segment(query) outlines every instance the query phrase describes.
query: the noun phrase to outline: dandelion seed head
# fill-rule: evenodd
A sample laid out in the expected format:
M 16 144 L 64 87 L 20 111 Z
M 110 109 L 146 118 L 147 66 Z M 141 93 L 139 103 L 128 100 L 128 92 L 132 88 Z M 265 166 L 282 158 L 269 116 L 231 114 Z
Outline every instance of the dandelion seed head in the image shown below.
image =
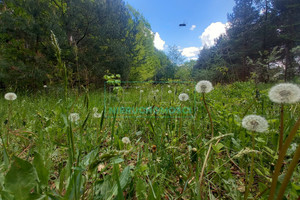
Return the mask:
M 281 83 L 283 84 L 279 84 L 272 87 L 269 92 L 269 96 L 270 100 L 276 103 L 286 103 L 291 104 L 300 101 L 300 89 L 297 85 L 289 83 Z
M 67 118 L 72 122 L 77 122 L 80 118 L 79 114 L 77 113 L 70 113 L 69 117 Z
M 101 113 L 96 112 L 93 114 L 94 118 L 100 118 L 101 117 Z
M 145 90 L 140 90 L 140 93 L 143 93 L 144 91 Z
M 123 136 L 122 141 L 124 144 L 129 144 L 131 142 L 129 138 L 128 137 L 124 137 Z
M 11 93 L 6 93 L 4 97 L 6 100 L 12 101 L 16 99 L 17 99 L 17 95 L 15 93 L 9 92 Z
M 211 82 L 206 80 L 202 80 L 204 81 L 200 81 L 196 84 L 195 88 L 198 93 L 209 93 L 212 89 L 213 91 L 213 87 Z
M 268 128 L 268 123 L 266 119 L 260 116 L 256 115 L 249 115 L 245 117 L 244 117 L 242 121 L 242 126 L 246 129 L 250 131 L 261 132 L 265 132 Z
M 94 111 L 96 113 L 98 110 L 97 106 L 96 108 L 95 106 L 93 109 L 93 113 Z
M 185 101 L 189 100 L 189 95 L 185 93 L 181 93 L 178 97 L 180 101 Z
M 168 93 L 171 94 L 173 92 L 170 90 L 168 90 Z

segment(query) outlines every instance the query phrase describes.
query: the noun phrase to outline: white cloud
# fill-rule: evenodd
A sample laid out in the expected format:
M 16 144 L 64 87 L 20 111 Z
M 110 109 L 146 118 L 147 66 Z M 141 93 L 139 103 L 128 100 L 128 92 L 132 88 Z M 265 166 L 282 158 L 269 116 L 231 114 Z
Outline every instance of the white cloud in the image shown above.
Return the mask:
M 201 39 L 203 47 L 204 46 L 210 47 L 214 45 L 215 45 L 215 39 L 219 38 L 219 36 L 226 33 L 226 28 L 227 24 L 224 24 L 220 22 L 215 22 L 217 23 L 211 23 L 205 30 L 199 38 Z
M 203 47 L 197 48 L 199 47 L 186 47 L 188 48 L 184 48 L 181 50 L 181 54 L 186 57 L 190 60 L 196 60 L 198 57 L 198 55 L 200 51 L 202 48 Z
M 164 50 L 165 42 L 165 41 L 161 39 L 159 34 L 157 31 L 154 36 L 154 46 L 159 50 Z
M 196 25 L 192 25 L 190 29 L 192 32 L 196 27 Z

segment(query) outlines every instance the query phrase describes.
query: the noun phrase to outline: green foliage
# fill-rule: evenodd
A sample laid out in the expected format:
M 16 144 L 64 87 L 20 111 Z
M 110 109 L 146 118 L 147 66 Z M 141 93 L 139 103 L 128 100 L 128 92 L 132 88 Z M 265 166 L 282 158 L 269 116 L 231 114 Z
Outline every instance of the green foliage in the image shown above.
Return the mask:
M 105 79 L 103 80 L 106 80 L 107 87 L 108 87 L 110 92 L 112 86 L 112 91 L 116 93 L 117 94 L 119 94 L 122 90 L 121 82 L 121 78 L 120 74 L 112 74 L 108 72 L 110 71 L 107 71 L 103 78 Z
M 241 119 L 246 115 L 254 113 L 264 116 L 269 121 L 269 132 L 257 134 L 255 140 L 254 176 L 252 188 L 249 192 L 249 198 L 261 195 L 261 198 L 267 198 L 269 191 L 264 192 L 271 182 L 271 178 L 274 168 L 272 163 L 276 163 L 278 157 L 277 150 L 280 107 L 269 100 L 268 95 L 269 85 L 250 82 L 239 82 L 222 86 L 214 85 L 214 90 L 205 96 L 213 121 L 215 136 L 211 138 L 209 119 L 205 107 L 201 101 L 202 95 L 193 94 L 194 84 L 183 85 L 169 82 L 170 87 L 166 84 L 157 85 L 147 84 L 129 88 L 124 87 L 125 99 L 124 104 L 117 99 L 111 99 L 109 106 L 122 106 L 129 100 L 135 105 L 143 107 L 155 106 L 159 107 L 170 106 L 176 107 L 181 105 L 193 107 L 193 113 L 187 118 L 181 118 L 180 114 L 168 115 L 153 112 L 142 115 L 123 116 L 121 112 L 111 116 L 108 110 L 98 118 L 93 115 L 93 107 L 104 110 L 103 100 L 104 96 L 103 91 L 88 91 L 88 101 L 85 93 L 69 93 L 68 102 L 59 100 L 60 96 L 54 91 L 43 91 L 34 95 L 21 95 L 13 102 L 21 106 L 15 106 L 11 116 L 9 145 L 3 146 L 6 142 L 5 137 L 0 141 L 0 158 L 7 161 L 0 166 L 0 193 L 2 199 L 67 199 L 165 199 L 194 199 L 201 196 L 198 191 L 200 174 L 208 147 L 212 147 L 203 176 L 203 195 L 218 199 L 239 199 L 244 197 L 247 173 L 251 157 L 251 135 L 241 127 Z M 284 119 L 285 123 L 284 134 L 286 138 L 293 127 L 299 114 L 299 104 L 285 106 Z M 296 167 L 285 192 L 284 196 L 294 199 L 299 196 L 299 167 Z M 287 151 L 279 184 L 283 181 L 287 170 L 299 143 L 299 130 Z M 1 130 L 6 130 L 5 120 L 7 116 L 6 99 L 1 99 L 0 113 L 3 117 L 0 126 Z M 66 112 L 79 112 L 80 118 L 78 122 L 69 124 Z M 189 94 L 190 100 L 182 104 L 177 97 L 182 92 Z M 130 137 L 131 144 L 122 143 L 122 137 Z M 152 98 L 153 92 L 158 89 L 157 99 Z M 172 89 L 172 94 L 166 93 Z M 145 90 L 141 95 L 140 89 Z
M 13 195 L 15 199 L 25 200 L 30 199 L 29 197 L 31 193 L 31 190 L 37 185 L 37 181 L 38 177 L 34 167 L 28 162 L 19 158 L 15 157 L 11 167 L 9 171 L 7 173 L 5 177 L 4 185 L 5 187 L 5 191 L 9 192 L 12 196 Z
M 120 74 L 123 80 L 147 80 L 153 78 L 161 68 L 161 61 L 153 42 L 154 37 L 149 24 L 142 15 L 129 5 L 125 5 L 124 0 L 96 1 L 89 0 L 85 1 L 78 0 L 48 1 L 44 0 L 40 1 L 32 0 L 25 1 L 15 0 L 8 0 L 0 2 L 1 15 L 0 38 L 0 75 L 2 87 L 26 88 L 30 89 L 41 88 L 45 85 L 59 85 L 63 82 L 68 82 L 69 87 L 93 86 L 98 87 L 103 86 L 105 71 L 109 69 L 112 74 Z M 64 71 L 68 74 L 66 79 Z
M 293 50 L 298 44 L 300 36 L 299 31 L 299 27 L 300 20 L 299 13 L 295 11 L 300 8 L 296 1 L 268 0 L 236 0 L 232 13 L 228 15 L 229 24 L 225 36 L 221 36 L 216 42 L 215 46 L 201 50 L 199 57 L 193 71 L 194 76 L 196 80 L 203 79 L 207 79 L 221 83 L 225 82 L 244 81 L 253 78 L 253 74 L 257 75 L 256 82 L 266 82 L 279 80 L 290 80 L 300 74 L 300 70 L 297 63 L 297 54 Z M 282 63 L 282 67 L 276 67 L 276 63 Z M 228 70 L 220 71 L 219 68 Z M 252 60 L 250 63 L 249 58 Z

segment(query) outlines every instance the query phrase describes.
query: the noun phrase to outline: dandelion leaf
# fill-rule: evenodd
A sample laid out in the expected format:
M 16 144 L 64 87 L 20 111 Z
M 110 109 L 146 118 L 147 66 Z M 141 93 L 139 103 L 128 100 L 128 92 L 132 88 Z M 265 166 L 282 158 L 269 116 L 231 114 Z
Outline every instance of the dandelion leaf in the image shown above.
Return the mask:
M 5 177 L 4 186 L 5 184 L 5 190 L 9 192 L 14 195 L 15 199 L 22 200 L 28 199 L 29 196 L 31 191 L 37 184 L 36 180 L 38 179 L 36 171 L 32 165 L 32 164 L 26 161 L 19 158 L 15 157 L 12 165 Z

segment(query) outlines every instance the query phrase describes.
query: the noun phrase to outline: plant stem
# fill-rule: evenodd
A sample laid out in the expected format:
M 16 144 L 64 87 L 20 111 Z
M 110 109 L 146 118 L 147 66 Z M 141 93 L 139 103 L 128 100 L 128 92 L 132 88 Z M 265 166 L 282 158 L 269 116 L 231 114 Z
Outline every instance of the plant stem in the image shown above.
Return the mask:
M 10 124 L 12 113 L 12 103 L 10 100 L 8 107 L 8 113 L 7 128 L 6 143 L 7 149 L 9 146 L 9 140 L 10 128 Z
M 204 161 L 203 164 L 200 175 L 199 180 L 199 193 L 201 196 L 202 188 L 202 184 L 203 180 L 204 172 L 208 159 L 212 146 L 212 142 L 209 146 L 209 148 Z
M 281 200 L 282 199 L 287 186 L 292 175 L 296 166 L 297 166 L 298 162 L 300 158 L 300 144 L 299 144 L 296 151 L 290 164 L 287 171 L 283 181 L 279 190 L 279 191 L 278 195 L 277 200 Z
M 283 143 L 283 138 L 284 126 L 284 122 L 283 124 L 284 120 L 284 106 L 285 105 L 281 104 L 280 119 L 280 128 L 279 143 L 279 152 L 281 151 Z
M 213 127 L 214 129 L 213 125 L 212 118 L 207 105 L 206 102 L 204 92 L 203 95 L 203 101 L 207 112 L 209 117 L 211 130 L 211 140 L 214 136 L 214 134 Z
M 250 190 L 251 187 L 254 181 L 253 175 L 254 167 L 254 162 L 255 152 L 252 152 L 251 157 L 250 173 L 250 175 L 248 183 L 245 194 L 244 199 L 246 200 L 248 197 Z M 255 134 L 253 131 L 252 136 L 252 150 L 255 150 Z
M 202 189 L 202 185 L 204 173 L 205 168 L 208 161 L 208 158 L 211 151 L 212 146 L 212 142 L 209 146 L 209 148 L 205 157 L 205 160 L 204 160 L 200 175 L 199 180 L 199 193 L 201 196 Z M 212 139 L 214 135 L 213 130 L 213 125 L 211 115 L 209 111 L 208 107 L 205 100 L 205 96 L 203 92 L 203 101 L 207 112 L 210 120 L 211 135 L 211 139 Z
M 272 182 L 270 190 L 270 194 L 268 200 L 273 200 L 274 198 L 276 186 L 278 178 L 282 164 L 283 161 L 286 154 L 287 150 L 291 143 L 293 138 L 294 138 L 297 133 L 297 131 L 300 125 L 300 116 L 292 129 L 289 134 L 283 145 L 281 150 L 279 153 L 279 155 L 272 178 Z

